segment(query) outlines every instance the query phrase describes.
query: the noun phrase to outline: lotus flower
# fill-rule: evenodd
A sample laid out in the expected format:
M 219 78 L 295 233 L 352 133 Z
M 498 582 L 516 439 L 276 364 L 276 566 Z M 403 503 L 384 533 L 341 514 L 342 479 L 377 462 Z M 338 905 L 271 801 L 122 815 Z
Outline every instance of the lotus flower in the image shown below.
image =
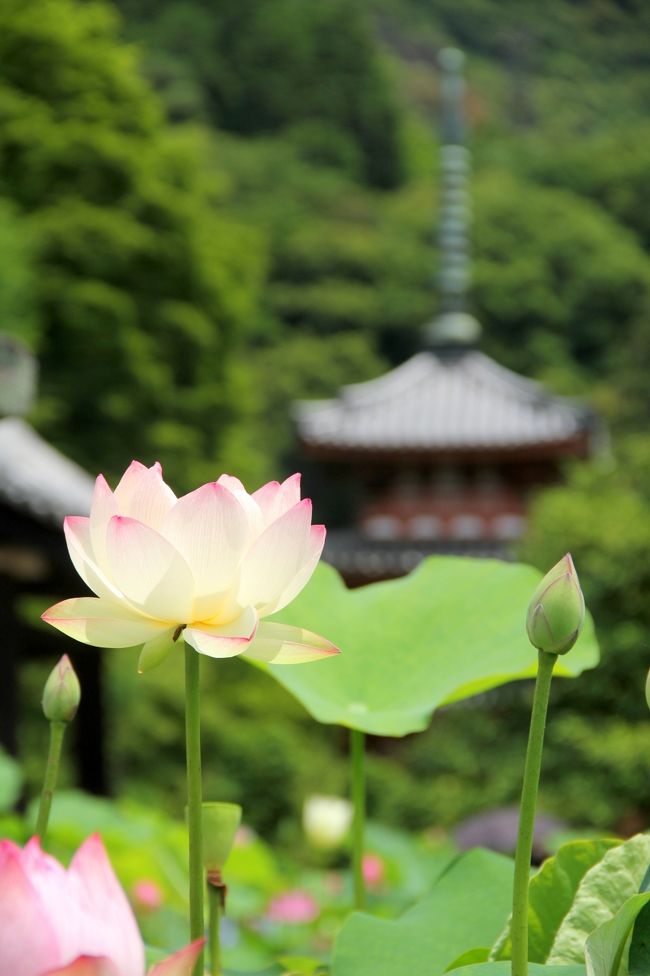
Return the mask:
M 106 648 L 144 644 L 139 666 L 142 671 L 162 661 L 181 635 L 197 652 L 217 659 L 241 654 L 273 663 L 302 663 L 339 652 L 329 641 L 300 628 L 261 620 L 285 607 L 307 583 L 321 555 L 325 537 L 324 525 L 311 525 L 311 500 L 300 500 L 300 475 L 294 475 L 282 483 L 271 482 L 250 495 L 237 478 L 225 475 L 178 499 L 163 480 L 159 463 L 147 468 L 134 460 L 113 493 L 102 475 L 97 478 L 89 517 L 66 517 L 64 527 L 69 553 L 76 570 L 96 596 L 65 600 L 46 611 L 42 618 L 67 635 L 88 644 Z
M 67 870 L 41 850 L 38 838 L 32 838 L 23 850 L 8 840 L 0 841 L 0 972 L 5 976 L 145 976 L 144 947 L 132 911 L 112 869 L 100 838 L 94 835 L 80 847 Z M 149 976 L 190 976 L 203 944 L 202 938 L 150 969 Z

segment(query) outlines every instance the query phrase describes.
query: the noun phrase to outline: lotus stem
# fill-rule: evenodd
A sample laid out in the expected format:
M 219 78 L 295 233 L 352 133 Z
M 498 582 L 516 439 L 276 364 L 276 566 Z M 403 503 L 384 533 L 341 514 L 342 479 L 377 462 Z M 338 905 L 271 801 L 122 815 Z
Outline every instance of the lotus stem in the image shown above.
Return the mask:
M 538 669 L 536 679 L 521 798 L 518 836 L 515 859 L 511 929 L 512 958 L 512 976 L 528 976 L 528 894 L 537 797 L 539 785 L 545 727 L 553 669 L 558 655 L 538 651 Z
M 365 887 L 363 875 L 363 863 L 366 804 L 365 773 L 365 734 L 361 731 L 352 728 L 350 734 L 351 768 L 353 813 L 352 830 L 352 867 L 354 890 L 354 906 L 356 910 L 363 910 L 365 906 Z
M 210 976 L 222 976 L 220 942 L 220 926 L 223 907 L 223 900 L 224 888 L 208 882 L 208 897 L 209 919 L 208 938 L 210 961 Z
M 200 655 L 190 646 L 185 644 L 185 702 L 186 736 L 187 802 L 187 812 L 189 839 L 189 892 L 190 914 L 190 936 L 193 941 L 204 936 L 204 917 L 203 894 L 204 890 L 202 836 L 202 789 L 201 766 L 200 721 Z M 203 952 L 194 965 L 193 976 L 203 976 Z
M 61 721 L 50 721 L 50 736 L 48 754 L 36 826 L 36 833 L 43 843 L 47 832 L 52 801 L 58 778 L 62 746 L 66 727 L 66 723 Z

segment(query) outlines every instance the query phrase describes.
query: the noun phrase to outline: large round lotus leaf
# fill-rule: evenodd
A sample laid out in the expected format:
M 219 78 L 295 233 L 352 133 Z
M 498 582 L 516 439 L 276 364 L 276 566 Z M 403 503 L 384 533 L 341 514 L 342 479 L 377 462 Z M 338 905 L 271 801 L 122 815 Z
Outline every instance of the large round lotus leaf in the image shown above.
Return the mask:
M 289 607 L 273 618 L 320 633 L 341 647 L 342 654 L 324 661 L 296 666 L 267 666 L 268 672 L 293 694 L 318 721 L 336 723 L 380 736 L 400 736 L 425 729 L 437 706 L 474 695 L 508 681 L 535 675 L 538 656 L 525 635 L 526 606 L 542 575 L 529 566 L 484 559 L 433 557 L 422 562 L 415 572 L 406 577 L 348 590 L 335 570 L 321 563 L 309 584 Z M 573 676 L 598 663 L 598 649 L 590 618 L 576 646 L 556 663 L 555 674 Z

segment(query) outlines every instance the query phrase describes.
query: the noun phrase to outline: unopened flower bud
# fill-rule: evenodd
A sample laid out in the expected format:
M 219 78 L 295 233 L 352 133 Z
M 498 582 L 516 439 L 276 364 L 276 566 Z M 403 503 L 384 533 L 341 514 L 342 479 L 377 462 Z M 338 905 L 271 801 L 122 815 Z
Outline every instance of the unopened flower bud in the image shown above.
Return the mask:
M 567 653 L 574 645 L 580 633 L 584 621 L 585 605 L 577 574 L 570 554 L 566 554 L 544 577 L 535 591 L 529 604 L 527 615 L 526 626 L 529 639 L 536 648 L 549 654 L 560 655 Z
M 81 691 L 79 681 L 68 656 L 64 654 L 50 674 L 44 687 L 42 706 L 45 717 L 50 721 L 67 723 L 72 721 L 76 714 L 81 696 Z

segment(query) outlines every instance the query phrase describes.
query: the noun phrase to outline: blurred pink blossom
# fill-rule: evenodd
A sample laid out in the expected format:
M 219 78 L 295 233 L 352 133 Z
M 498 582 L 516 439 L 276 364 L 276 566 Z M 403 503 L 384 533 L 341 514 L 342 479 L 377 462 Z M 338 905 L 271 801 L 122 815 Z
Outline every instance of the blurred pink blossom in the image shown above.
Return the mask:
M 385 864 L 382 858 L 378 855 L 371 853 L 365 853 L 362 859 L 362 874 L 366 885 L 370 888 L 379 886 L 383 881 L 385 877 Z
M 134 884 L 132 890 L 132 899 L 136 909 L 146 912 L 151 912 L 156 910 L 162 906 L 164 900 L 163 893 L 159 885 L 154 881 L 146 879 L 141 879 Z
M 0 973 L 4 976 L 145 976 L 144 946 L 131 909 L 113 871 L 100 838 L 96 835 L 84 842 L 76 853 L 68 869 L 41 850 L 38 838 L 32 838 L 23 850 L 9 840 L 0 841 Z M 149 976 L 190 976 L 204 940 L 199 940 L 151 968 Z
M 267 917 L 275 922 L 289 924 L 305 924 L 313 921 L 320 913 L 319 905 L 310 893 L 298 889 L 294 889 L 282 893 L 272 899 L 267 912 Z

